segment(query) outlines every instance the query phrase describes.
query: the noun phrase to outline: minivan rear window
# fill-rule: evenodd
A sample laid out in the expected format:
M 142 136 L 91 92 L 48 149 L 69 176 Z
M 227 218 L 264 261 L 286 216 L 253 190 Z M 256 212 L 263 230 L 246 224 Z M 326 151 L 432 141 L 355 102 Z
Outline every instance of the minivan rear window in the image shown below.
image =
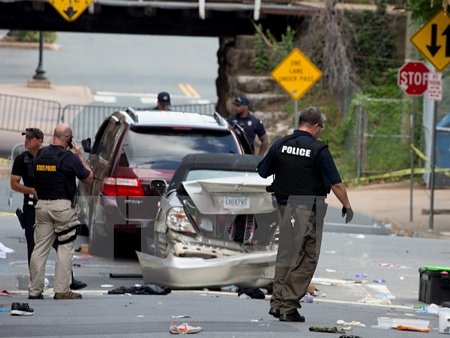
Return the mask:
M 168 169 L 173 170 L 177 169 L 182 159 L 186 154 L 195 153 L 240 153 L 237 143 L 230 131 L 224 130 L 178 129 L 170 128 L 150 128 L 140 127 L 138 128 L 132 128 L 127 134 L 124 144 L 121 163 L 127 163 L 129 167 L 156 169 Z

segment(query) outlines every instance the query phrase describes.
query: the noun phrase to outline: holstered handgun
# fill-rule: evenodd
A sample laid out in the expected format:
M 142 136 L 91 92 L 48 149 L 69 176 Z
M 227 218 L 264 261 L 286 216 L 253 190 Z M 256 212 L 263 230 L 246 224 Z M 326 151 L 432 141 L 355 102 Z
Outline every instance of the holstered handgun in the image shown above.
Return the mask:
M 25 229 L 25 224 L 23 212 L 20 208 L 17 208 L 16 211 L 16 215 L 19 221 L 20 225 L 22 229 Z

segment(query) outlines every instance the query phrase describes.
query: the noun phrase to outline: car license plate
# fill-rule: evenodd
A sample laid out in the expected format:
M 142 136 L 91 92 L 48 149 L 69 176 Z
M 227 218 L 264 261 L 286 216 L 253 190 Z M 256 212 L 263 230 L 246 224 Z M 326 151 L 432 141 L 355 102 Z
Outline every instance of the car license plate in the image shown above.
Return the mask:
M 247 197 L 224 197 L 224 209 L 241 209 L 250 208 L 250 199 Z

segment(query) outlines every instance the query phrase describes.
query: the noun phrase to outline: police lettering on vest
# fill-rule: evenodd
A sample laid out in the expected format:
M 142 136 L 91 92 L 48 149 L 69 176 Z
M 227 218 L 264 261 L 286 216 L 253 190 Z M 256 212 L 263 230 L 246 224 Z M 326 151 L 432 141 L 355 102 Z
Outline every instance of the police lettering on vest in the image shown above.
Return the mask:
M 311 149 L 302 148 L 293 146 L 282 145 L 281 153 L 285 153 L 299 156 L 306 157 L 311 157 Z

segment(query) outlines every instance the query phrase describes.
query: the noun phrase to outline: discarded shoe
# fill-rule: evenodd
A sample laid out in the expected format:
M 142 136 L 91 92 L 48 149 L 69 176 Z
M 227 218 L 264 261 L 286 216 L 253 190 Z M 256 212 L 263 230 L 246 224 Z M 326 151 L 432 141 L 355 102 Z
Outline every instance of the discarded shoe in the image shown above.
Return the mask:
M 40 295 L 30 295 L 29 294 L 28 299 L 44 299 L 44 298 L 43 294 L 38 294 Z
M 81 294 L 70 291 L 63 293 L 55 293 L 54 295 L 54 299 L 81 299 L 82 297 L 82 295 Z
M 192 334 L 200 332 L 203 330 L 202 327 L 196 327 L 192 326 L 187 323 L 183 323 L 179 325 L 178 325 L 174 322 L 172 322 L 170 326 L 169 332 L 172 334 Z
M 73 290 L 79 290 L 84 288 L 87 287 L 87 284 L 78 280 L 74 279 L 72 279 L 72 283 L 70 285 L 70 289 Z
M 279 321 L 292 322 L 305 322 L 305 317 L 299 314 L 297 310 L 294 310 L 293 312 L 286 314 L 280 313 Z
M 34 315 L 34 309 L 29 307 L 29 304 L 27 303 L 21 303 L 14 302 L 11 306 L 11 315 L 18 316 L 30 316 Z
M 277 318 L 281 317 L 280 316 L 280 311 L 281 310 L 277 309 L 271 307 L 268 313 L 274 317 Z

